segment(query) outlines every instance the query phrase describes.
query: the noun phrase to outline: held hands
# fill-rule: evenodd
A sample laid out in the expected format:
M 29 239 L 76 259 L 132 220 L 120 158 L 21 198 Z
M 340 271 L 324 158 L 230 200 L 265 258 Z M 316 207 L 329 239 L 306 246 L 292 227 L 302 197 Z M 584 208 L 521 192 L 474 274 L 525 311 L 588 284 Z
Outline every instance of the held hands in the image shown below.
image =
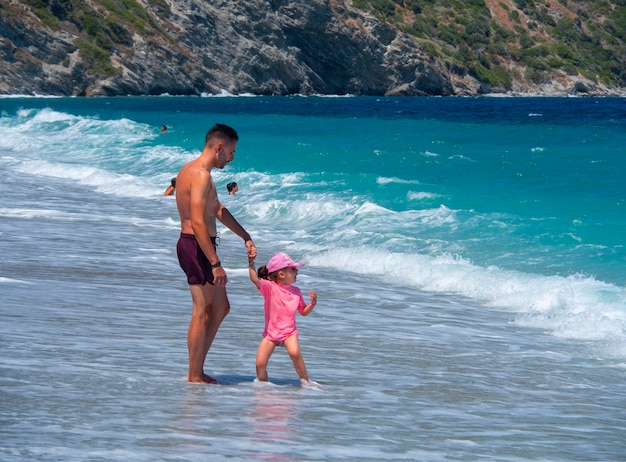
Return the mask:
M 213 285 L 216 286 L 222 287 L 226 286 L 227 280 L 227 276 L 225 271 L 221 265 L 212 267 L 213 278 Z M 247 253 L 250 267 L 254 268 L 254 261 L 257 255 L 256 247 L 251 239 L 248 239 L 245 243 L 247 249 Z
M 255 258 L 249 256 L 248 259 L 248 263 L 249 275 L 250 279 L 254 285 L 258 288 L 260 287 L 260 284 L 258 275 L 255 269 Z
M 257 255 L 257 251 L 256 247 L 251 239 L 245 240 L 245 244 L 247 249 L 247 253 L 249 260 L 249 264 L 251 258 L 253 262 Z

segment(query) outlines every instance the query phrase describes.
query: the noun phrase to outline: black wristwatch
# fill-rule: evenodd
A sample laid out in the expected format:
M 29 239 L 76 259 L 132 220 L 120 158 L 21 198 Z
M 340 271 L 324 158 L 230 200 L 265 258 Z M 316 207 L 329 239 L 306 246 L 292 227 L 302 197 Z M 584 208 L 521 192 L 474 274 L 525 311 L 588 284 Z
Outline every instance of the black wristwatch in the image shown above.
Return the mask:
M 214 264 L 211 264 L 211 268 L 214 269 L 220 267 L 221 267 L 221 263 L 218 259 L 218 262 Z

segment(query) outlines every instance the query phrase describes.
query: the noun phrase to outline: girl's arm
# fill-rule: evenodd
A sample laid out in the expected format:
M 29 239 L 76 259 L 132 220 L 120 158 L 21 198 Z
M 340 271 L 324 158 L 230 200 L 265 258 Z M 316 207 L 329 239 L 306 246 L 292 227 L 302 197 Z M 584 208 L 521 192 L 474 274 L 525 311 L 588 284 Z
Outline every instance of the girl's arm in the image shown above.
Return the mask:
M 249 275 L 250 279 L 254 285 L 258 288 L 260 288 L 260 283 L 259 278 L 256 271 L 254 263 L 254 258 L 249 257 Z
M 315 291 L 309 291 L 310 301 L 308 305 L 306 305 L 301 314 L 304 316 L 306 316 L 311 313 L 316 305 L 317 301 L 317 295 Z

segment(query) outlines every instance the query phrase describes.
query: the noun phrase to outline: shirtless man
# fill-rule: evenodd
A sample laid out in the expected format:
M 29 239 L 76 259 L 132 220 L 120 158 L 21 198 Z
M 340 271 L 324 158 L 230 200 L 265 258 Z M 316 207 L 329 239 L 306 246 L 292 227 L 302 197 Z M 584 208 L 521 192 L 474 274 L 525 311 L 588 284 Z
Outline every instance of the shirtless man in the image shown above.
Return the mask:
M 215 383 L 215 379 L 204 373 L 204 362 L 221 323 L 230 310 L 226 289 L 227 277 L 216 252 L 217 219 L 244 240 L 249 259 L 256 257 L 256 248 L 250 236 L 225 207 L 219 202 L 215 186 L 210 172 L 214 168 L 222 169 L 233 160 L 238 136 L 235 130 L 225 125 L 217 124 L 208 131 L 203 151 L 198 158 L 185 164 L 177 175 L 176 188 L 176 202 L 181 221 L 181 233 L 177 246 L 177 253 L 181 267 L 187 276 L 192 298 L 192 314 L 188 332 L 189 369 L 187 378 L 188 382 Z

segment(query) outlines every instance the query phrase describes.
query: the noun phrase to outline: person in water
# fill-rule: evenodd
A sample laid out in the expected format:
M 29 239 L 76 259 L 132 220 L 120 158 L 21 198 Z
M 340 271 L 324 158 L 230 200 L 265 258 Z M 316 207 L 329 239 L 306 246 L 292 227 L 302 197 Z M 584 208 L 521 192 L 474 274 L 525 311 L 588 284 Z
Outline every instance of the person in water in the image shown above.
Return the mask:
M 318 385 L 309 380 L 304 360 L 300 350 L 296 320 L 296 311 L 305 317 L 312 312 L 317 302 L 317 294 L 313 291 L 309 292 L 310 302 L 306 304 L 299 288 L 293 285 L 296 281 L 299 268 L 305 264 L 295 262 L 287 255 L 283 253 L 278 253 L 271 258 L 267 264 L 255 271 L 254 257 L 249 257 L 249 277 L 264 298 L 265 326 L 262 339 L 258 348 L 256 360 L 256 372 L 258 381 L 268 381 L 267 366 L 270 358 L 277 346 L 285 346 L 303 386 Z
M 192 298 L 192 313 L 187 338 L 189 357 L 189 371 L 187 377 L 188 382 L 215 383 L 215 379 L 204 372 L 204 363 L 209 350 L 222 322 L 230 310 L 230 306 L 226 290 L 227 276 L 216 251 L 217 241 L 217 231 L 216 220 L 218 220 L 242 239 L 247 251 L 248 258 L 256 258 L 256 248 L 248 233 L 219 201 L 215 185 L 211 175 L 213 168 L 222 169 L 233 160 L 238 138 L 236 131 L 227 125 L 216 124 L 207 133 L 203 150 L 198 158 L 183 165 L 177 176 L 176 187 L 176 201 L 181 223 L 181 233 L 177 245 L 177 253 L 180 265 L 186 275 Z
M 174 194 L 176 186 L 176 178 L 173 178 L 172 177 L 170 186 L 165 190 L 163 195 L 166 196 L 170 196 Z
M 227 184 L 227 189 L 229 193 L 229 195 L 235 195 L 238 191 L 239 190 L 238 185 L 236 182 L 231 182 Z

